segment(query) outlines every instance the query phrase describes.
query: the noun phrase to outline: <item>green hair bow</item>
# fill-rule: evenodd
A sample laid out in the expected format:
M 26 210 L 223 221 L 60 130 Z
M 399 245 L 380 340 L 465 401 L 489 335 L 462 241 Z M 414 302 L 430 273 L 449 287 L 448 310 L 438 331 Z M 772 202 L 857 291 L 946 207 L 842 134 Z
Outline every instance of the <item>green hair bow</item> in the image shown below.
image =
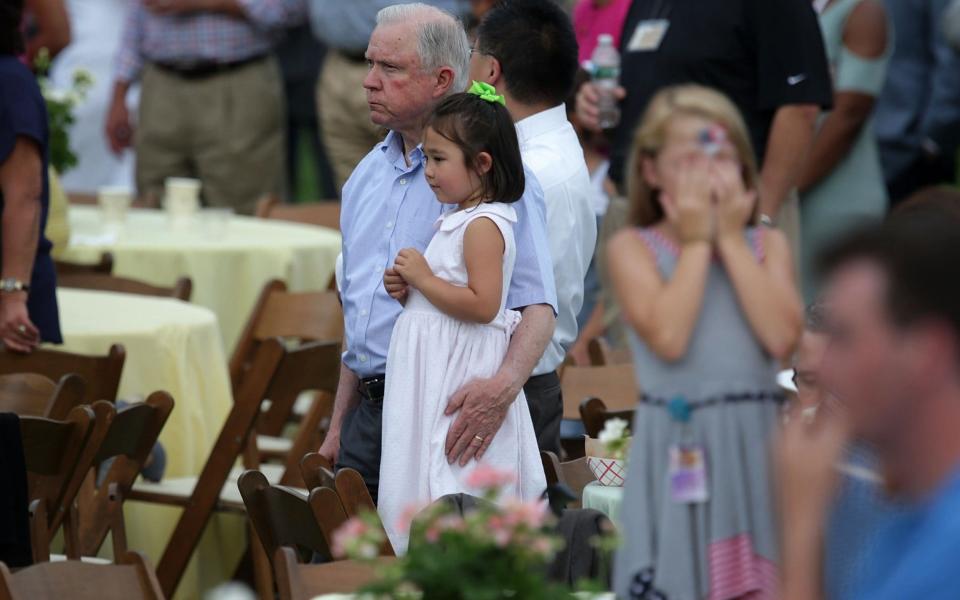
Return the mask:
M 489 102 L 496 103 L 506 106 L 506 104 L 504 96 L 497 94 L 496 88 L 494 86 L 484 82 L 479 82 L 474 80 L 467 92 L 480 97 L 480 98 Z

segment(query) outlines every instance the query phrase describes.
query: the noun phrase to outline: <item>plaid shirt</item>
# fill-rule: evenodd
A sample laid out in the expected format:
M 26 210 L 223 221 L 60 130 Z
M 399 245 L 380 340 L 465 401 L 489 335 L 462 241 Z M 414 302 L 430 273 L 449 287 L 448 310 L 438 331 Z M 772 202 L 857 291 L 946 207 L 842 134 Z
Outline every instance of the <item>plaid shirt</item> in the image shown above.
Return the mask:
M 118 52 L 116 78 L 121 81 L 130 82 L 138 78 L 145 62 L 185 63 L 212 62 L 224 63 L 235 62 L 267 53 L 272 47 L 275 33 L 306 21 L 307 11 L 304 0 L 238 0 L 247 19 L 211 12 L 200 12 L 176 16 L 158 16 L 147 10 L 141 0 L 131 0 L 120 47 Z

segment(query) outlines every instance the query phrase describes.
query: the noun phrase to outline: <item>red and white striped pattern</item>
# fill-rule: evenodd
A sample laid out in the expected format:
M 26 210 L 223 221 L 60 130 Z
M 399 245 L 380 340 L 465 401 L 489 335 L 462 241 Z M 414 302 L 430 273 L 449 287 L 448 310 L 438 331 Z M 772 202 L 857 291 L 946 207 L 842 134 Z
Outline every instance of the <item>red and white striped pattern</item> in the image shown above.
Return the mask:
M 773 562 L 755 554 L 749 534 L 742 534 L 737 536 L 711 544 L 708 549 L 710 587 L 709 600 L 727 600 L 735 598 L 749 600 L 774 600 L 778 597 L 779 583 L 777 568 Z

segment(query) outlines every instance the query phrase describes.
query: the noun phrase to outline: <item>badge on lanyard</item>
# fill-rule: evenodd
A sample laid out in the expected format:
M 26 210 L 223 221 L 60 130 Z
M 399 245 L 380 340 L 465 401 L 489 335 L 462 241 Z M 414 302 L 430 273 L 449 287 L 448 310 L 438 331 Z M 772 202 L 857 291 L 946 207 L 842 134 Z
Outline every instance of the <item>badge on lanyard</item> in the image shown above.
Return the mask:
M 699 445 L 685 444 L 675 444 L 669 448 L 669 466 L 668 470 L 671 498 L 676 503 L 686 504 L 703 503 L 709 499 L 707 472 L 704 450 Z
M 658 50 L 666 34 L 670 24 L 668 20 L 664 19 L 642 20 L 637 26 L 626 49 L 630 52 L 646 52 Z

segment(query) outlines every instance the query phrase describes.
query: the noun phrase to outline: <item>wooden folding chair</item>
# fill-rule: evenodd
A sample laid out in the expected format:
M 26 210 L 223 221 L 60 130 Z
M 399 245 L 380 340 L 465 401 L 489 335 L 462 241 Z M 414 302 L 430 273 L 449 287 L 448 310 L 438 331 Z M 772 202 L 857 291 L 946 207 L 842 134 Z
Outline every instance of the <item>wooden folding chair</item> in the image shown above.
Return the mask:
M 601 366 L 567 366 L 562 373 L 561 382 L 564 406 L 563 418 L 577 420 L 581 418 L 580 405 L 586 398 L 602 398 L 611 410 L 626 410 L 634 408 L 639 398 L 639 390 L 632 366 L 628 364 L 614 364 Z
M 153 570 L 143 556 L 133 551 L 120 556 L 116 564 L 91 564 L 79 561 L 49 562 L 40 563 L 11 573 L 5 564 L 0 563 L 0 600 L 59 600 L 68 598 L 72 600 L 163 600 L 164 596 L 160 588 Z
M 112 292 L 149 296 L 173 298 L 188 302 L 192 293 L 192 280 L 187 277 L 179 277 L 172 287 L 155 286 L 138 280 L 108 274 L 94 273 L 74 273 L 72 274 L 58 275 L 58 283 L 59 287 Z
M 307 344 L 293 350 L 286 350 L 280 340 L 272 339 L 259 344 L 252 365 L 244 378 L 231 409 L 199 477 L 167 479 L 159 484 L 138 481 L 129 492 L 128 499 L 177 506 L 184 509 L 157 567 L 158 578 L 165 593 L 173 594 L 208 521 L 214 510 L 244 512 L 244 505 L 235 484 L 241 470 L 233 470 L 234 462 L 243 452 L 246 468 L 257 468 L 256 457 L 244 452 L 263 402 L 270 397 L 271 389 L 279 389 L 291 382 L 299 385 L 301 377 L 314 377 L 324 390 L 335 389 L 338 373 L 322 367 L 340 360 L 338 344 Z M 283 482 L 286 476 L 297 477 L 295 463 L 293 468 L 286 467 L 270 472 L 274 482 Z
M 238 389 L 258 345 L 265 340 L 278 337 L 299 342 L 324 341 L 343 342 L 343 316 L 339 300 L 333 292 L 314 292 L 292 293 L 286 291 L 286 286 L 282 281 L 272 280 L 265 285 L 239 338 L 229 364 L 231 380 L 234 390 Z M 310 448 L 318 447 L 321 441 L 319 431 L 323 421 L 331 416 L 334 390 L 316 395 L 304 408 L 298 410 L 298 399 L 307 387 L 298 389 L 289 385 L 285 394 L 273 393 L 269 406 L 258 419 L 257 429 L 260 436 L 258 446 L 264 458 L 283 459 L 292 452 L 297 461 Z M 296 415 L 302 420 L 301 429 L 308 428 L 314 435 L 305 448 L 294 448 L 288 439 L 280 437 L 286 424 Z M 329 366 L 339 371 L 339 364 Z
M 275 573 L 279 591 L 279 600 L 309 600 L 323 594 L 346 594 L 355 592 L 360 588 L 376 580 L 378 568 L 384 567 L 395 561 L 395 557 L 380 557 L 374 564 L 349 560 L 320 564 L 301 564 L 297 559 L 297 554 L 292 548 L 280 547 L 274 557 Z
M 83 403 L 85 392 L 85 384 L 79 376 L 74 374 L 63 375 L 57 383 L 43 375 L 35 373 L 0 375 L 0 411 L 16 413 L 21 416 L 38 416 L 63 420 L 72 408 Z
M 316 517 L 308 495 L 302 490 L 281 486 L 271 485 L 264 474 L 255 470 L 248 470 L 241 475 L 238 481 L 238 487 L 250 520 L 267 556 L 272 558 L 280 546 L 293 547 L 308 563 L 315 554 L 328 561 L 332 558 L 329 545 L 330 540 Z M 347 520 L 338 499 L 334 494 L 337 503 L 329 516 L 335 518 L 341 524 Z M 321 512 L 328 508 L 323 500 L 318 506 Z M 336 521 L 333 526 L 339 526 Z
M 386 534 L 369 491 L 360 474 L 355 469 L 345 468 L 338 471 L 335 477 L 336 492 L 348 517 L 353 517 L 368 513 L 375 517 L 384 534 L 384 541 L 380 550 L 380 556 L 395 556 L 395 552 Z
M 286 221 L 314 225 L 340 230 L 340 202 L 333 200 L 323 200 L 315 202 L 295 204 L 286 204 L 278 197 L 274 195 L 266 195 L 257 204 L 255 215 L 260 218 Z
M 587 435 L 595 439 L 603 429 L 606 422 L 611 419 L 618 418 L 623 419 L 632 424 L 634 415 L 634 409 L 622 410 L 612 410 L 608 409 L 604 401 L 598 398 L 588 398 L 581 403 L 580 410 L 581 417 Z
M 304 455 L 300 461 L 300 470 L 303 481 L 308 490 L 324 487 L 336 490 L 335 481 L 335 476 L 333 467 L 327 459 L 315 452 L 312 452 Z
M 114 263 L 114 259 L 112 254 L 108 252 L 102 254 L 98 263 L 85 264 L 56 260 L 54 262 L 55 268 L 58 278 L 69 275 L 86 274 L 93 274 L 108 275 L 112 274 Z
M 49 561 L 51 539 L 60 526 L 64 526 L 66 553 L 69 558 L 80 558 L 74 503 L 77 494 L 115 415 L 115 410 L 111 402 L 99 401 L 92 405 L 75 407 L 64 421 L 35 417 L 21 417 L 21 430 L 28 480 L 28 497 L 30 504 L 31 540 L 34 562 Z
M 85 387 L 83 402 L 88 405 L 98 400 L 116 401 L 120 379 L 125 358 L 125 351 L 122 345 L 114 344 L 105 356 L 77 354 L 47 349 L 39 349 L 29 354 L 22 354 L 6 351 L 0 352 L 0 375 L 29 373 L 42 375 L 53 381 L 58 381 L 65 375 L 74 374 L 80 377 Z
M 563 484 L 578 498 L 569 504 L 569 508 L 580 508 L 583 488 L 596 479 L 587 465 L 584 457 L 565 462 L 561 462 L 555 453 L 548 451 L 541 451 L 540 454 L 548 485 Z
M 80 551 L 83 556 L 91 556 L 96 554 L 109 532 L 112 536 L 114 555 L 122 555 L 127 551 L 122 504 L 148 458 L 174 406 L 174 399 L 167 392 L 157 391 L 147 397 L 145 401 L 127 406 L 118 411 L 94 458 L 94 467 L 98 466 L 108 459 L 115 459 L 98 485 L 96 468 L 89 471 L 77 498 L 78 514 L 78 531 Z

